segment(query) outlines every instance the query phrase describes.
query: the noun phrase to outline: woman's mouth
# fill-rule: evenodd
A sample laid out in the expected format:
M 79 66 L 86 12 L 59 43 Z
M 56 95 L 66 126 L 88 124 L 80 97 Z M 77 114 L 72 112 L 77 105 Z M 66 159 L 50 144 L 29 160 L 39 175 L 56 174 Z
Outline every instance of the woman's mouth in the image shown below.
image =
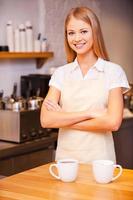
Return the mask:
M 84 48 L 82 47 L 86 44 L 84 43 L 77 43 L 79 44 L 75 44 L 73 45 L 77 48 L 75 49 L 79 49 Z

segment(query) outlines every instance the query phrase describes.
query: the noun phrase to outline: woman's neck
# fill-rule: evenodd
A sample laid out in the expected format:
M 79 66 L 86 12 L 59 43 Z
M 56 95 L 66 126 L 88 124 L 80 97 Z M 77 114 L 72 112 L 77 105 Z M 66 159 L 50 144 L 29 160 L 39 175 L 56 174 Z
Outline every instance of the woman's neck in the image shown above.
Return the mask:
M 81 70 L 84 76 L 87 72 L 88 72 L 89 68 L 93 66 L 96 62 L 98 58 L 94 53 L 91 53 L 87 54 L 83 54 L 77 55 L 77 60 L 81 69 Z

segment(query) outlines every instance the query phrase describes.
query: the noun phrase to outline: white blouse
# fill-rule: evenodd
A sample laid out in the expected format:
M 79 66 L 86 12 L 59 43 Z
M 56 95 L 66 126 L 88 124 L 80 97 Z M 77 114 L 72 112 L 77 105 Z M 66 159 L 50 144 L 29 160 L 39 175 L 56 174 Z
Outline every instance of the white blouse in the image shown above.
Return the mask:
M 106 86 L 108 90 L 119 87 L 122 87 L 123 89 L 123 93 L 127 92 L 127 91 L 130 87 L 125 73 L 121 66 L 117 64 L 113 63 L 109 61 L 103 60 L 102 58 L 98 58 L 98 59 L 94 65 L 90 68 L 89 69 L 86 75 L 84 77 L 79 66 L 79 65 L 76 58 L 74 62 L 73 62 L 57 68 L 50 79 L 49 86 L 53 86 L 57 88 L 57 89 L 61 91 L 62 89 L 63 81 L 65 77 L 66 76 L 73 80 L 77 80 L 96 79 L 98 73 L 104 73 L 106 82 Z

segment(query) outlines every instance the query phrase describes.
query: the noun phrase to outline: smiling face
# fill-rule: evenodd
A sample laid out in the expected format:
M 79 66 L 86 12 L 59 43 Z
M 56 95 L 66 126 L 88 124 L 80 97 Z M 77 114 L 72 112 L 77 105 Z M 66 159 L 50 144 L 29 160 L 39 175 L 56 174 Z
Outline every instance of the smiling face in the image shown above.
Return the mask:
M 81 20 L 74 18 L 76 17 L 71 17 L 70 21 L 68 22 L 67 29 L 67 37 L 68 43 L 71 48 L 72 49 L 78 54 L 76 55 L 86 54 L 92 51 L 93 51 L 93 38 L 91 25 Z

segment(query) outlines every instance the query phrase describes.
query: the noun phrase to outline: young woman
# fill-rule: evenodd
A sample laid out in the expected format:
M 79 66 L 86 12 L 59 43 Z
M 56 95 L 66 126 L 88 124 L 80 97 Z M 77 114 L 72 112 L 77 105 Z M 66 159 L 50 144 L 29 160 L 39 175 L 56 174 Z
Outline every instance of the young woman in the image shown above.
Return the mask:
M 49 84 L 50 88 L 48 93 L 43 103 L 41 111 L 41 121 L 42 127 L 59 128 L 58 144 L 56 154 L 56 160 L 66 158 L 73 158 L 77 159 L 82 163 L 88 163 L 95 159 L 110 159 L 115 161 L 115 154 L 113 141 L 111 132 L 118 130 L 121 124 L 123 113 L 123 92 L 129 88 L 128 82 L 125 74 L 122 68 L 118 65 L 110 62 L 105 48 L 100 26 L 99 22 L 95 14 L 89 8 L 83 7 L 72 8 L 65 21 L 65 45 L 68 64 L 60 67 L 53 74 Z

